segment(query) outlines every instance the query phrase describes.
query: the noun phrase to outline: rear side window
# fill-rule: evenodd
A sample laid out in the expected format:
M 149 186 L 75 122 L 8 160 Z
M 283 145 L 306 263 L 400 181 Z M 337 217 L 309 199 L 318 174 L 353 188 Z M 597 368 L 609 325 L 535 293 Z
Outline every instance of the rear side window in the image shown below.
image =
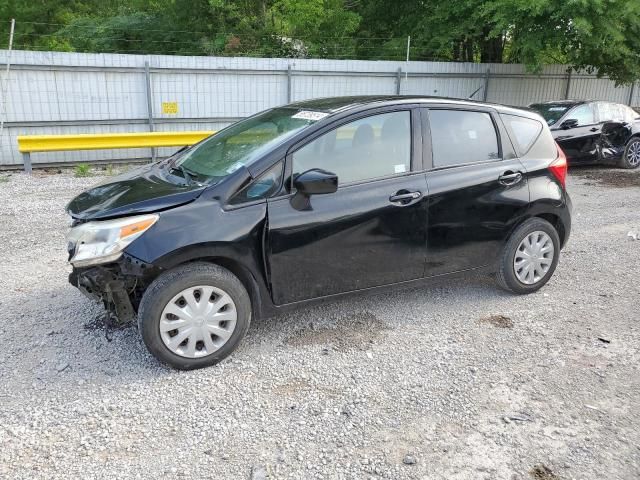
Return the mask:
M 488 113 L 482 112 L 455 110 L 429 110 L 429 116 L 432 141 L 433 163 L 434 167 L 444 167 L 499 159 L 498 139 L 493 121 Z
M 640 116 L 636 111 L 629 107 L 624 106 L 624 120 L 629 123 L 635 122 L 633 121 Z
M 509 132 L 509 135 L 516 144 L 522 155 L 526 154 L 538 137 L 543 127 L 542 123 L 534 119 L 526 118 L 513 115 L 503 114 L 501 116 Z

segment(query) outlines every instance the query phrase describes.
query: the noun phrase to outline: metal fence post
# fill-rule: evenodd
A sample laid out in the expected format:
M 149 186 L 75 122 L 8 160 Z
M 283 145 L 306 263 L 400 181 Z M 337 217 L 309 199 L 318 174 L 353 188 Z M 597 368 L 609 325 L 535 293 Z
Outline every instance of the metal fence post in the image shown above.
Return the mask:
M 488 96 L 488 92 L 490 75 L 490 68 L 488 68 L 485 75 L 484 89 L 483 94 L 483 101 L 487 101 Z
M 11 21 L 8 51 L 6 66 L 5 84 L 2 90 L 2 112 L 0 112 L 0 145 L 2 145 L 3 137 L 3 131 L 6 117 L 8 111 L 6 103 L 7 103 L 8 94 L 10 83 L 10 75 L 11 55 L 13 48 L 13 44 L 15 29 L 15 20 L 13 17 Z
M 287 70 L 287 103 L 291 103 L 292 99 L 292 72 L 291 65 L 288 65 Z
M 628 101 L 628 105 L 631 106 L 632 106 L 634 94 L 635 86 L 635 82 L 632 82 L 630 88 Z
M 400 68 L 398 68 L 396 74 L 396 95 L 400 95 L 401 91 L 402 70 L 401 68 Z
M 24 171 L 29 174 L 33 173 L 32 172 L 32 165 L 31 161 L 30 152 L 23 152 L 23 159 Z
M 572 76 L 572 70 L 570 66 L 567 70 L 567 75 L 565 91 L 564 98 L 569 100 L 571 82 Z
M 145 60 L 145 72 L 146 94 L 147 101 L 148 119 L 149 131 L 152 132 L 154 131 L 153 113 L 153 105 L 151 84 L 150 69 L 149 62 Z M 156 149 L 151 147 L 151 157 L 153 163 L 156 159 Z

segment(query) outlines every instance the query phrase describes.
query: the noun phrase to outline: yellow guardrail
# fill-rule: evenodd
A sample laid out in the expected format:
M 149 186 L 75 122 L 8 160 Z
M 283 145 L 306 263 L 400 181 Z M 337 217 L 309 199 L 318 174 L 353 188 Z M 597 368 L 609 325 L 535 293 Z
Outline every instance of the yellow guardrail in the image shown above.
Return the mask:
M 30 172 L 32 168 L 30 154 L 36 152 L 86 150 L 136 148 L 148 148 L 192 145 L 213 134 L 215 131 L 187 131 L 185 132 L 156 132 L 89 134 L 67 135 L 34 135 L 18 136 L 18 150 L 23 153 L 25 171 Z

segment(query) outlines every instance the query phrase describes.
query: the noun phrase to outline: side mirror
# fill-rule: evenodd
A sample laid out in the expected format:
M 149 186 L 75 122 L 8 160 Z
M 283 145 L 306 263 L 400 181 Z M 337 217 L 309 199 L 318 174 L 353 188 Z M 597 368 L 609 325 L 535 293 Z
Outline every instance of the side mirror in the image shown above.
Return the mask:
M 562 122 L 562 123 L 559 128 L 566 129 L 574 128 L 578 126 L 578 121 L 579 120 L 570 118 Z
M 321 194 L 333 193 L 337 191 L 338 183 L 338 179 L 337 174 L 320 169 L 312 169 L 298 175 L 294 180 L 293 185 L 297 192 L 306 196 Z

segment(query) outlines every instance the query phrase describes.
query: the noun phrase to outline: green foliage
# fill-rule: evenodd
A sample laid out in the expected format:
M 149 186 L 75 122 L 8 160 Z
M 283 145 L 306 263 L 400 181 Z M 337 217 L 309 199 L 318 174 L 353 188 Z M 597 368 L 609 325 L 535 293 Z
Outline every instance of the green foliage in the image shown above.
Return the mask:
M 91 175 L 91 169 L 90 165 L 86 164 L 79 164 L 74 167 L 74 176 L 77 177 L 86 177 Z
M 640 79 L 640 0 L 439 0 L 152 0 L 48 0 L 44 2 L 25 2 L 21 0 L 0 0 L 0 43 L 8 39 L 9 17 L 17 19 L 16 48 L 47 50 L 164 54 L 322 58 L 405 59 L 407 35 L 411 36 L 411 60 L 525 63 L 531 71 L 538 71 L 546 63 L 563 63 L 607 75 L 620 84 Z
M 10 181 L 10 177 L 7 175 L 0 175 L 0 183 L 8 183 Z

